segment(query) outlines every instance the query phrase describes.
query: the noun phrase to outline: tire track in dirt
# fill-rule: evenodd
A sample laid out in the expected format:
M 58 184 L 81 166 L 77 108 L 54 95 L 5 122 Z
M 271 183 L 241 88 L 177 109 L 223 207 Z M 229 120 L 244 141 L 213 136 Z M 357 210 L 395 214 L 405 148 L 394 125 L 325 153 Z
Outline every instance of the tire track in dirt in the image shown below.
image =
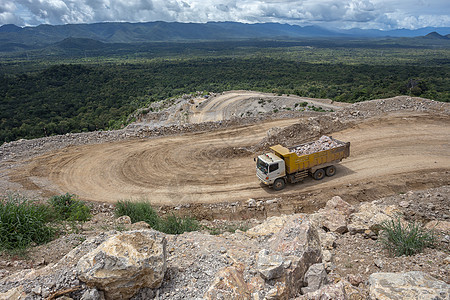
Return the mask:
M 353 127 L 333 134 L 334 138 L 351 142 L 351 156 L 338 166 L 336 176 L 319 181 L 308 179 L 303 183 L 288 186 L 282 192 L 276 192 L 261 185 L 256 179 L 252 153 L 233 155 L 236 148 L 250 146 L 259 142 L 271 127 L 285 127 L 299 120 L 281 120 L 217 131 L 148 139 L 137 139 L 93 145 L 69 147 L 62 150 L 51 152 L 34 159 L 24 167 L 12 171 L 11 178 L 22 184 L 32 181 L 31 189 L 39 188 L 50 194 L 65 192 L 77 194 L 84 200 L 107 202 L 114 202 L 118 200 L 144 198 L 157 205 L 176 205 L 184 203 L 207 203 L 236 201 L 251 198 L 286 197 L 310 191 L 327 191 L 348 184 L 370 183 L 371 186 L 397 180 L 399 174 L 411 173 L 410 181 L 420 180 L 430 172 L 438 170 L 450 170 L 450 144 L 449 119 L 418 114 L 405 113 L 365 121 Z

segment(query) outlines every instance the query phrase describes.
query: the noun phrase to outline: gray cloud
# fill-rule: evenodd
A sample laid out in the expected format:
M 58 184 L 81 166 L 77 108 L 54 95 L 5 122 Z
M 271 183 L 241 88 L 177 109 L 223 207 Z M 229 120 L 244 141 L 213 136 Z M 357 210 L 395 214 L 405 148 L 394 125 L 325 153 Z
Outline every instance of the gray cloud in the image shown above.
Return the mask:
M 241 1 L 235 0 L 13 0 L 0 0 L 0 24 L 13 23 L 20 25 L 36 25 L 42 23 L 52 24 L 85 23 L 116 21 L 142 22 L 153 21 L 203 22 L 214 21 L 232 21 L 252 23 L 259 22 L 276 22 L 303 25 L 315 24 L 332 27 L 349 28 L 353 27 L 386 29 L 399 28 L 415 28 L 427 26 L 450 26 L 450 1 L 442 0 L 398 0 L 394 2 L 387 0 L 248 0 Z

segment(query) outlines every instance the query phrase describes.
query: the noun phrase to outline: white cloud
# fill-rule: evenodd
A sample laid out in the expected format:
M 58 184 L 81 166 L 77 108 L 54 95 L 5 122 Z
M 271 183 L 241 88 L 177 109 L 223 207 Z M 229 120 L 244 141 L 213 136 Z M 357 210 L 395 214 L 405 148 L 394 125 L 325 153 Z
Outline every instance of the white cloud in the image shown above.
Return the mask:
M 112 21 L 146 22 L 159 20 L 164 21 L 193 22 L 197 23 L 212 21 L 232 21 L 252 23 L 261 22 L 276 22 L 303 25 L 317 24 L 332 27 L 350 28 L 351 27 L 388 29 L 397 27 L 412 28 L 427 26 L 450 26 L 450 1 L 440 0 L 399 0 L 395 1 L 383 0 L 248 0 L 241 1 L 235 0 L 13 0 L 0 0 L 0 24 L 13 23 L 20 25 L 36 25 L 40 23 L 58 24 L 75 23 L 88 23 Z

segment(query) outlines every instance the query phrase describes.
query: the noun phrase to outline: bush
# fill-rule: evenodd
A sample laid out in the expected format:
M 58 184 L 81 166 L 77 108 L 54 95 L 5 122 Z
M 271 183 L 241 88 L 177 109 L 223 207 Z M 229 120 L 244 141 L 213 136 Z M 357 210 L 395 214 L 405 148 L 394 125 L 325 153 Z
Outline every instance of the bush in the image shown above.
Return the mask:
M 46 224 L 51 214 L 49 207 L 27 199 L 18 195 L 10 195 L 5 198 L 0 199 L 0 250 L 10 250 L 25 249 L 34 243 L 39 245 L 52 240 L 57 230 Z
M 64 195 L 54 196 L 49 199 L 49 203 L 52 207 L 55 213 L 54 218 L 56 220 L 79 221 L 85 222 L 91 218 L 90 209 L 85 203 L 77 199 L 75 195 L 67 193 Z
M 126 215 L 130 217 L 132 223 L 144 221 L 150 225 L 154 229 L 169 234 L 180 234 L 184 232 L 198 230 L 200 226 L 195 219 L 188 217 L 181 218 L 174 215 L 168 216 L 164 218 L 159 217 L 148 201 L 132 202 L 128 200 L 125 200 L 116 202 L 115 215 L 118 217 Z
M 399 217 L 386 221 L 381 224 L 381 232 L 379 238 L 379 240 L 389 252 L 395 256 L 412 255 L 421 252 L 426 247 L 432 247 L 435 242 L 435 238 L 431 231 L 426 230 L 420 223 L 414 222 L 403 223 Z

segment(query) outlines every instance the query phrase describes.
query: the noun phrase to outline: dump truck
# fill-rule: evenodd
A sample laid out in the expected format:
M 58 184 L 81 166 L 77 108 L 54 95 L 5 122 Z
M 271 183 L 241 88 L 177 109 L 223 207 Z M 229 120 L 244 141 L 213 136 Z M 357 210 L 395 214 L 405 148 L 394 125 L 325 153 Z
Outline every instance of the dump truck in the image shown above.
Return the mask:
M 320 180 L 327 176 L 334 176 L 336 172 L 335 164 L 339 163 L 342 159 L 347 158 L 350 154 L 350 142 L 343 142 L 328 136 L 322 136 L 319 140 L 287 148 L 281 145 L 277 145 L 270 147 L 273 152 L 260 155 L 255 159 L 256 163 L 256 174 L 260 181 L 277 191 L 283 189 L 287 183 L 295 183 L 301 181 L 305 178 L 310 175 L 316 180 Z

